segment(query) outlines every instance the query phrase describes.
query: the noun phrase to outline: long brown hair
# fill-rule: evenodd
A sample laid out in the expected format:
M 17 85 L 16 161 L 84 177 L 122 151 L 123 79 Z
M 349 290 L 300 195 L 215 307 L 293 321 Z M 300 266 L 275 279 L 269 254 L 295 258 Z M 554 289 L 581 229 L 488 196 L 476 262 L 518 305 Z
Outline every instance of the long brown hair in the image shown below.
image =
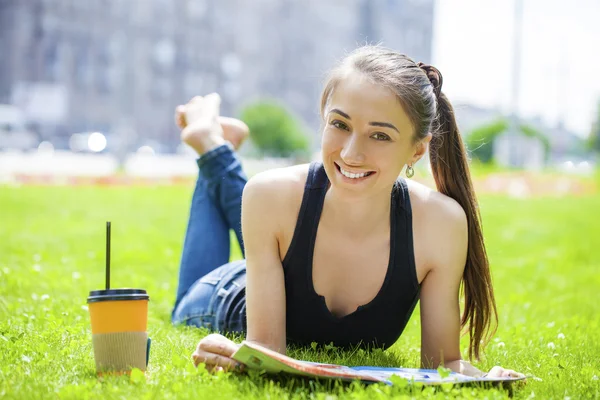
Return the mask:
M 436 185 L 438 191 L 456 200 L 462 207 L 467 217 L 468 229 L 468 247 L 467 258 L 462 279 L 462 292 L 464 296 L 464 308 L 461 320 L 461 327 L 470 335 L 469 358 L 479 359 L 482 346 L 486 344 L 494 333 L 497 322 L 497 313 L 488 259 L 484 243 L 479 208 L 471 180 L 467 153 L 456 122 L 453 108 L 449 100 L 441 90 L 443 80 L 439 71 L 431 66 L 415 62 L 407 56 L 392 50 L 379 46 L 364 46 L 353 51 L 331 72 L 323 91 L 321 99 L 321 115 L 324 116 L 326 107 L 337 84 L 352 71 L 358 71 L 376 84 L 380 84 L 392 90 L 397 96 L 415 129 L 414 142 L 424 139 L 431 131 L 432 137 L 429 149 L 430 162 Z

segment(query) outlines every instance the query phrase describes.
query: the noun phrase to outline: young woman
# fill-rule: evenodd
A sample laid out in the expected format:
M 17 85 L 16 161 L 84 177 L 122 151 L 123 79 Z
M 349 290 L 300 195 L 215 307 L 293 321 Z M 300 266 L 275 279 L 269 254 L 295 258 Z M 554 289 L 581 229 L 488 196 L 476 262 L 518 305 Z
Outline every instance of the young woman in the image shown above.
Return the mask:
M 183 252 L 173 322 L 204 327 L 220 332 L 245 332 L 248 340 L 285 354 L 287 344 L 333 343 L 338 347 L 365 346 L 390 347 L 402 333 L 418 300 L 421 304 L 421 358 L 423 367 L 445 366 L 464 375 L 481 376 L 485 374 L 462 359 L 459 347 L 460 330 L 464 327 L 470 334 L 469 356 L 478 358 L 491 326 L 497 319 L 489 265 L 484 245 L 477 202 L 470 179 L 467 157 L 448 98 L 442 92 L 442 77 L 437 69 L 385 48 L 368 46 L 353 51 L 331 73 L 321 97 L 322 133 L 322 162 L 267 171 L 247 180 L 234 150 L 248 133 L 242 121 L 219 118 L 219 95 L 198 96 L 176 110 L 176 119 L 182 130 L 182 140 L 199 152 L 199 176 L 193 197 Z M 239 346 L 216 332 L 201 340 L 193 356 L 195 363 L 205 363 L 211 369 L 242 368 L 230 358 Z M 438 192 L 398 177 L 405 166 L 408 178 L 414 174 L 413 167 L 428 149 Z M 233 228 L 244 252 L 246 260 L 229 263 L 229 230 Z M 494 366 L 489 376 L 520 376 L 517 372 Z M 464 290 L 464 312 L 460 316 L 459 297 L 461 282 Z

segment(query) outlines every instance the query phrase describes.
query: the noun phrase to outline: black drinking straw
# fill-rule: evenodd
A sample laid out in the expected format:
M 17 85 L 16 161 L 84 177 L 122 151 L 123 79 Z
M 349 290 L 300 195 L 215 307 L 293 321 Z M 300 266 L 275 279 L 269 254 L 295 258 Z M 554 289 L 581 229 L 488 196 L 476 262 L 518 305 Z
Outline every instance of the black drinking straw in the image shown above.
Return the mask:
M 106 279 L 105 277 L 106 285 L 106 290 L 110 290 L 110 250 L 111 228 L 111 222 L 107 220 L 106 227 Z

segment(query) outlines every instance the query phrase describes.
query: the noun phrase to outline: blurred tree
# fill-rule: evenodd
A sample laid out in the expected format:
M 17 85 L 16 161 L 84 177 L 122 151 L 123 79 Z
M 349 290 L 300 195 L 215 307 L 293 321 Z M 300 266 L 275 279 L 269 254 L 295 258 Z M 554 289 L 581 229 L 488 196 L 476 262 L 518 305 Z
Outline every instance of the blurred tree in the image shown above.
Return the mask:
M 508 128 L 508 122 L 504 119 L 500 119 L 478 127 L 471 131 L 466 137 L 466 145 L 469 150 L 470 155 L 483 163 L 487 163 L 492 162 L 494 153 L 494 139 Z
M 544 147 L 544 152 L 545 160 L 549 160 L 548 159 L 550 152 L 550 140 L 543 133 L 532 126 L 525 124 L 521 124 L 520 127 L 521 132 L 526 136 L 536 138 L 541 142 Z
M 248 126 L 251 132 L 250 137 L 258 149 L 265 155 L 285 157 L 295 156 L 300 157 L 307 156 L 309 152 L 309 139 L 302 129 L 301 124 L 285 107 L 273 101 L 259 101 L 245 107 L 242 111 L 240 117 Z
M 589 149 L 595 152 L 600 153 L 600 101 L 598 101 L 596 116 L 596 118 L 592 125 L 592 128 L 588 137 L 587 144 Z
M 466 138 L 466 144 L 472 157 L 483 163 L 489 163 L 493 161 L 494 151 L 494 142 L 497 137 L 508 129 L 509 124 L 507 120 L 503 118 L 478 127 L 471 131 Z M 519 131 L 525 136 L 538 139 L 544 147 L 544 152 L 546 161 L 550 153 L 550 140 L 540 131 L 531 125 L 525 124 L 519 124 Z

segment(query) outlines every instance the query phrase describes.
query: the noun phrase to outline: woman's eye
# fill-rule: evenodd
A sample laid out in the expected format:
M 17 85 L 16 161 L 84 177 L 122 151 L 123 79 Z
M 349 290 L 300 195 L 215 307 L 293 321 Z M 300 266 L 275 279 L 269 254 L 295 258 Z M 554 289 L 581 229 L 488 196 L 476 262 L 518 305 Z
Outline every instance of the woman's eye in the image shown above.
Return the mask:
M 332 120 L 330 124 L 335 127 L 339 129 L 346 130 L 348 129 L 347 125 L 341 121 L 337 120 Z
M 378 132 L 374 134 L 373 133 L 372 137 L 377 140 L 386 141 L 390 140 L 390 137 L 384 133 Z

